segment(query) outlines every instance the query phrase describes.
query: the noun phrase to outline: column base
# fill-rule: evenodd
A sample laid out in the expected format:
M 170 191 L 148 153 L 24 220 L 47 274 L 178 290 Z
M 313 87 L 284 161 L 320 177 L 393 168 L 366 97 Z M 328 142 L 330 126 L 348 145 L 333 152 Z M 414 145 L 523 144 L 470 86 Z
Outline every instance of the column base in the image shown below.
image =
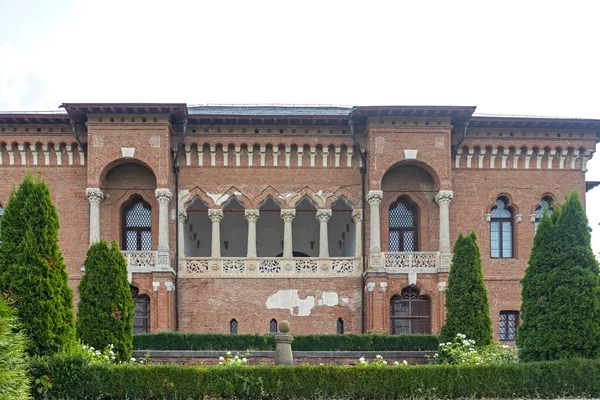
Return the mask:
M 439 272 L 449 272 L 450 270 L 452 258 L 452 253 L 446 252 L 442 252 L 440 255 L 440 265 Z
M 156 260 L 156 269 L 160 271 L 171 271 L 170 257 L 169 252 L 168 250 L 159 250 L 157 251 Z
M 369 257 L 369 261 L 368 270 L 371 271 L 377 271 L 382 270 L 384 266 L 383 261 L 383 254 L 379 251 L 375 251 L 377 252 L 370 252 Z

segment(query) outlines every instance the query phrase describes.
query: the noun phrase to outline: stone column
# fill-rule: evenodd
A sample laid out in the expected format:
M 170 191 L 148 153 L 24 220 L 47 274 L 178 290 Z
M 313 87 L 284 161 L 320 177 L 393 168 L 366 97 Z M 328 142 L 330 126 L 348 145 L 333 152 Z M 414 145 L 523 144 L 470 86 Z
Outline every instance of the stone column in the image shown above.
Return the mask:
M 159 228 L 157 257 L 156 266 L 161 269 L 170 269 L 169 240 L 169 228 L 168 207 L 172 197 L 170 190 L 165 188 L 160 188 L 155 190 L 155 195 L 159 203 L 159 221 L 158 228 Z
M 87 188 L 85 192 L 90 204 L 89 225 L 89 241 L 90 245 L 93 243 L 100 241 L 100 213 L 99 206 L 104 197 L 103 192 L 98 188 Z
M 453 191 L 449 190 L 440 190 L 434 199 L 438 204 L 440 209 L 439 228 L 439 244 L 441 256 L 441 268 L 450 268 L 451 258 L 450 231 L 449 222 L 449 205 L 453 197 Z
M 292 258 L 293 256 L 292 228 L 292 222 L 295 217 L 296 211 L 295 209 L 281 209 L 281 217 L 284 222 L 284 239 L 283 254 L 283 258 Z
M 328 237 L 328 222 L 332 215 L 332 210 L 317 210 L 316 217 L 320 224 L 320 230 L 319 253 L 319 258 L 329 258 Z
M 187 213 L 184 208 L 184 210 L 179 211 L 178 219 L 179 227 L 178 236 L 179 234 L 179 257 L 181 258 L 185 258 L 185 243 L 184 245 L 185 237 L 185 223 L 188 217 Z
M 208 216 L 212 223 L 212 230 L 211 253 L 211 258 L 221 258 L 220 231 L 220 222 L 223 218 L 223 211 L 220 209 L 212 209 L 208 211 Z
M 383 198 L 383 192 L 380 190 L 372 190 L 367 193 L 366 199 L 370 206 L 370 246 L 369 250 L 370 254 L 369 269 L 378 269 L 383 266 L 383 262 L 381 252 L 380 229 L 380 209 L 379 211 L 380 204 Z
M 362 210 L 354 210 L 352 213 L 352 219 L 355 225 L 355 257 L 362 257 Z
M 248 258 L 257 258 L 257 251 L 256 244 L 257 240 L 256 233 L 256 227 L 257 221 L 259 217 L 259 210 L 245 210 L 245 217 L 248 222 L 248 232 L 247 255 Z

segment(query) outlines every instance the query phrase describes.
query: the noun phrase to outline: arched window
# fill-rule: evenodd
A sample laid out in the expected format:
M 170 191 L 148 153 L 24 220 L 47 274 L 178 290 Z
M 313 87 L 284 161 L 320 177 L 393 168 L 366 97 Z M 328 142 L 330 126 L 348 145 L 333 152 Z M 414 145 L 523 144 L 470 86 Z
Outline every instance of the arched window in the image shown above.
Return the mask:
M 276 319 L 272 319 L 270 322 L 270 333 L 277 333 L 278 330 L 277 325 L 277 321 Z
M 513 216 L 512 212 L 508 207 L 509 201 L 504 197 L 497 198 L 496 205 L 491 209 L 490 231 L 491 258 L 513 258 Z
M 236 319 L 232 319 L 230 322 L 230 334 L 237 334 L 238 332 L 238 324 Z
M 391 298 L 390 305 L 390 330 L 391 334 L 400 334 L 419 333 L 426 334 L 431 333 L 431 310 L 429 297 L 420 295 L 418 289 L 410 286 L 402 290 L 400 297 L 396 295 Z
M 130 251 L 147 251 L 152 249 L 151 225 L 152 227 L 151 209 L 150 205 L 141 198 L 137 196 L 128 206 L 123 209 L 123 214 L 122 218 L 123 224 L 123 250 Z
M 537 231 L 538 225 L 540 221 L 544 214 L 544 210 L 546 210 L 547 215 L 552 215 L 553 211 L 552 204 L 552 200 L 553 199 L 548 196 L 546 196 L 542 198 L 540 206 L 537 207 L 535 211 L 534 231 L 534 235 Z
M 414 207 L 405 199 L 400 198 L 390 206 L 389 213 L 389 247 L 391 252 L 408 252 L 417 251 L 418 245 L 417 213 Z
M 516 336 L 519 319 L 519 311 L 500 311 L 500 340 L 505 341 L 512 341 L 516 340 Z
M 150 299 L 147 295 L 143 294 L 139 295 L 139 289 L 133 286 L 130 288 L 134 304 L 134 312 L 133 333 L 150 333 Z
M 344 334 L 344 321 L 342 318 L 338 318 L 336 325 L 336 328 L 337 334 Z

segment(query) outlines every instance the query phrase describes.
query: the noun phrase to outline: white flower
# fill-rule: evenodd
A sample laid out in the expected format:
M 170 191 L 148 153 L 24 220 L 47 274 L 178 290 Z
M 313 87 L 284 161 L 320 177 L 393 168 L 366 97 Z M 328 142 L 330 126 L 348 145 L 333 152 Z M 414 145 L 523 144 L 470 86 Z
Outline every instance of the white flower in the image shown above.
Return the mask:
M 403 364 L 406 365 L 408 365 L 408 362 L 405 360 L 403 360 Z M 437 357 L 437 354 L 436 355 Z
M 222 357 L 219 357 L 220 362 L 221 361 L 224 361 L 224 357 L 220 356 Z
M 360 357 L 359 360 L 361 363 L 365 361 L 365 358 L 364 357 Z
M 130 361 L 133 362 L 137 361 L 136 360 L 136 359 L 132 357 Z
M 220 362 L 219 361 L 219 365 L 222 365 L 224 363 Z
M 380 355 L 376 355 L 377 360 L 378 359 L 382 359 L 383 357 Z
M 394 365 L 398 366 L 400 364 L 398 363 L 400 362 L 396 361 L 395 360 Z
M 247 363 L 247 358 L 243 357 L 245 358 L 242 358 L 243 363 Z
M 383 361 L 383 364 L 387 365 L 388 364 L 387 361 Z
M 227 351 L 226 354 L 227 355 L 231 355 L 232 354 L 231 351 Z
M 464 340 L 462 341 L 463 345 L 468 346 L 470 346 L 470 342 L 468 340 Z

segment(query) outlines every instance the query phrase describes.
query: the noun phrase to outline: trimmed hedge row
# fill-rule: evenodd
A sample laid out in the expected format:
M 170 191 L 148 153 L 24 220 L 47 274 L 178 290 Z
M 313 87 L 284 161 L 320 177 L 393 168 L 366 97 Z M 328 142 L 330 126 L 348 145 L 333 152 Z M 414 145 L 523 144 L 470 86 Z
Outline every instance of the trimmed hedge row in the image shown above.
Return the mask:
M 239 367 L 199 367 L 175 365 L 82 365 L 81 360 L 55 357 L 42 362 L 35 362 L 32 369 L 35 382 L 53 382 L 39 398 L 54 399 L 201 399 L 209 398 L 278 399 L 327 398 L 354 399 L 443 398 L 549 398 L 572 397 L 587 398 L 600 396 L 600 361 L 577 359 L 547 362 L 476 366 L 433 365 L 400 367 L 318 366 L 275 367 L 271 366 Z
M 438 335 L 393 335 L 371 334 L 361 335 L 345 334 L 343 335 L 294 335 L 293 350 L 298 351 L 434 351 L 438 349 Z M 137 350 L 235 350 L 242 351 L 247 350 L 262 351 L 275 350 L 275 341 L 273 335 L 238 335 L 216 334 L 190 334 L 167 332 L 162 333 L 133 335 L 133 348 Z

